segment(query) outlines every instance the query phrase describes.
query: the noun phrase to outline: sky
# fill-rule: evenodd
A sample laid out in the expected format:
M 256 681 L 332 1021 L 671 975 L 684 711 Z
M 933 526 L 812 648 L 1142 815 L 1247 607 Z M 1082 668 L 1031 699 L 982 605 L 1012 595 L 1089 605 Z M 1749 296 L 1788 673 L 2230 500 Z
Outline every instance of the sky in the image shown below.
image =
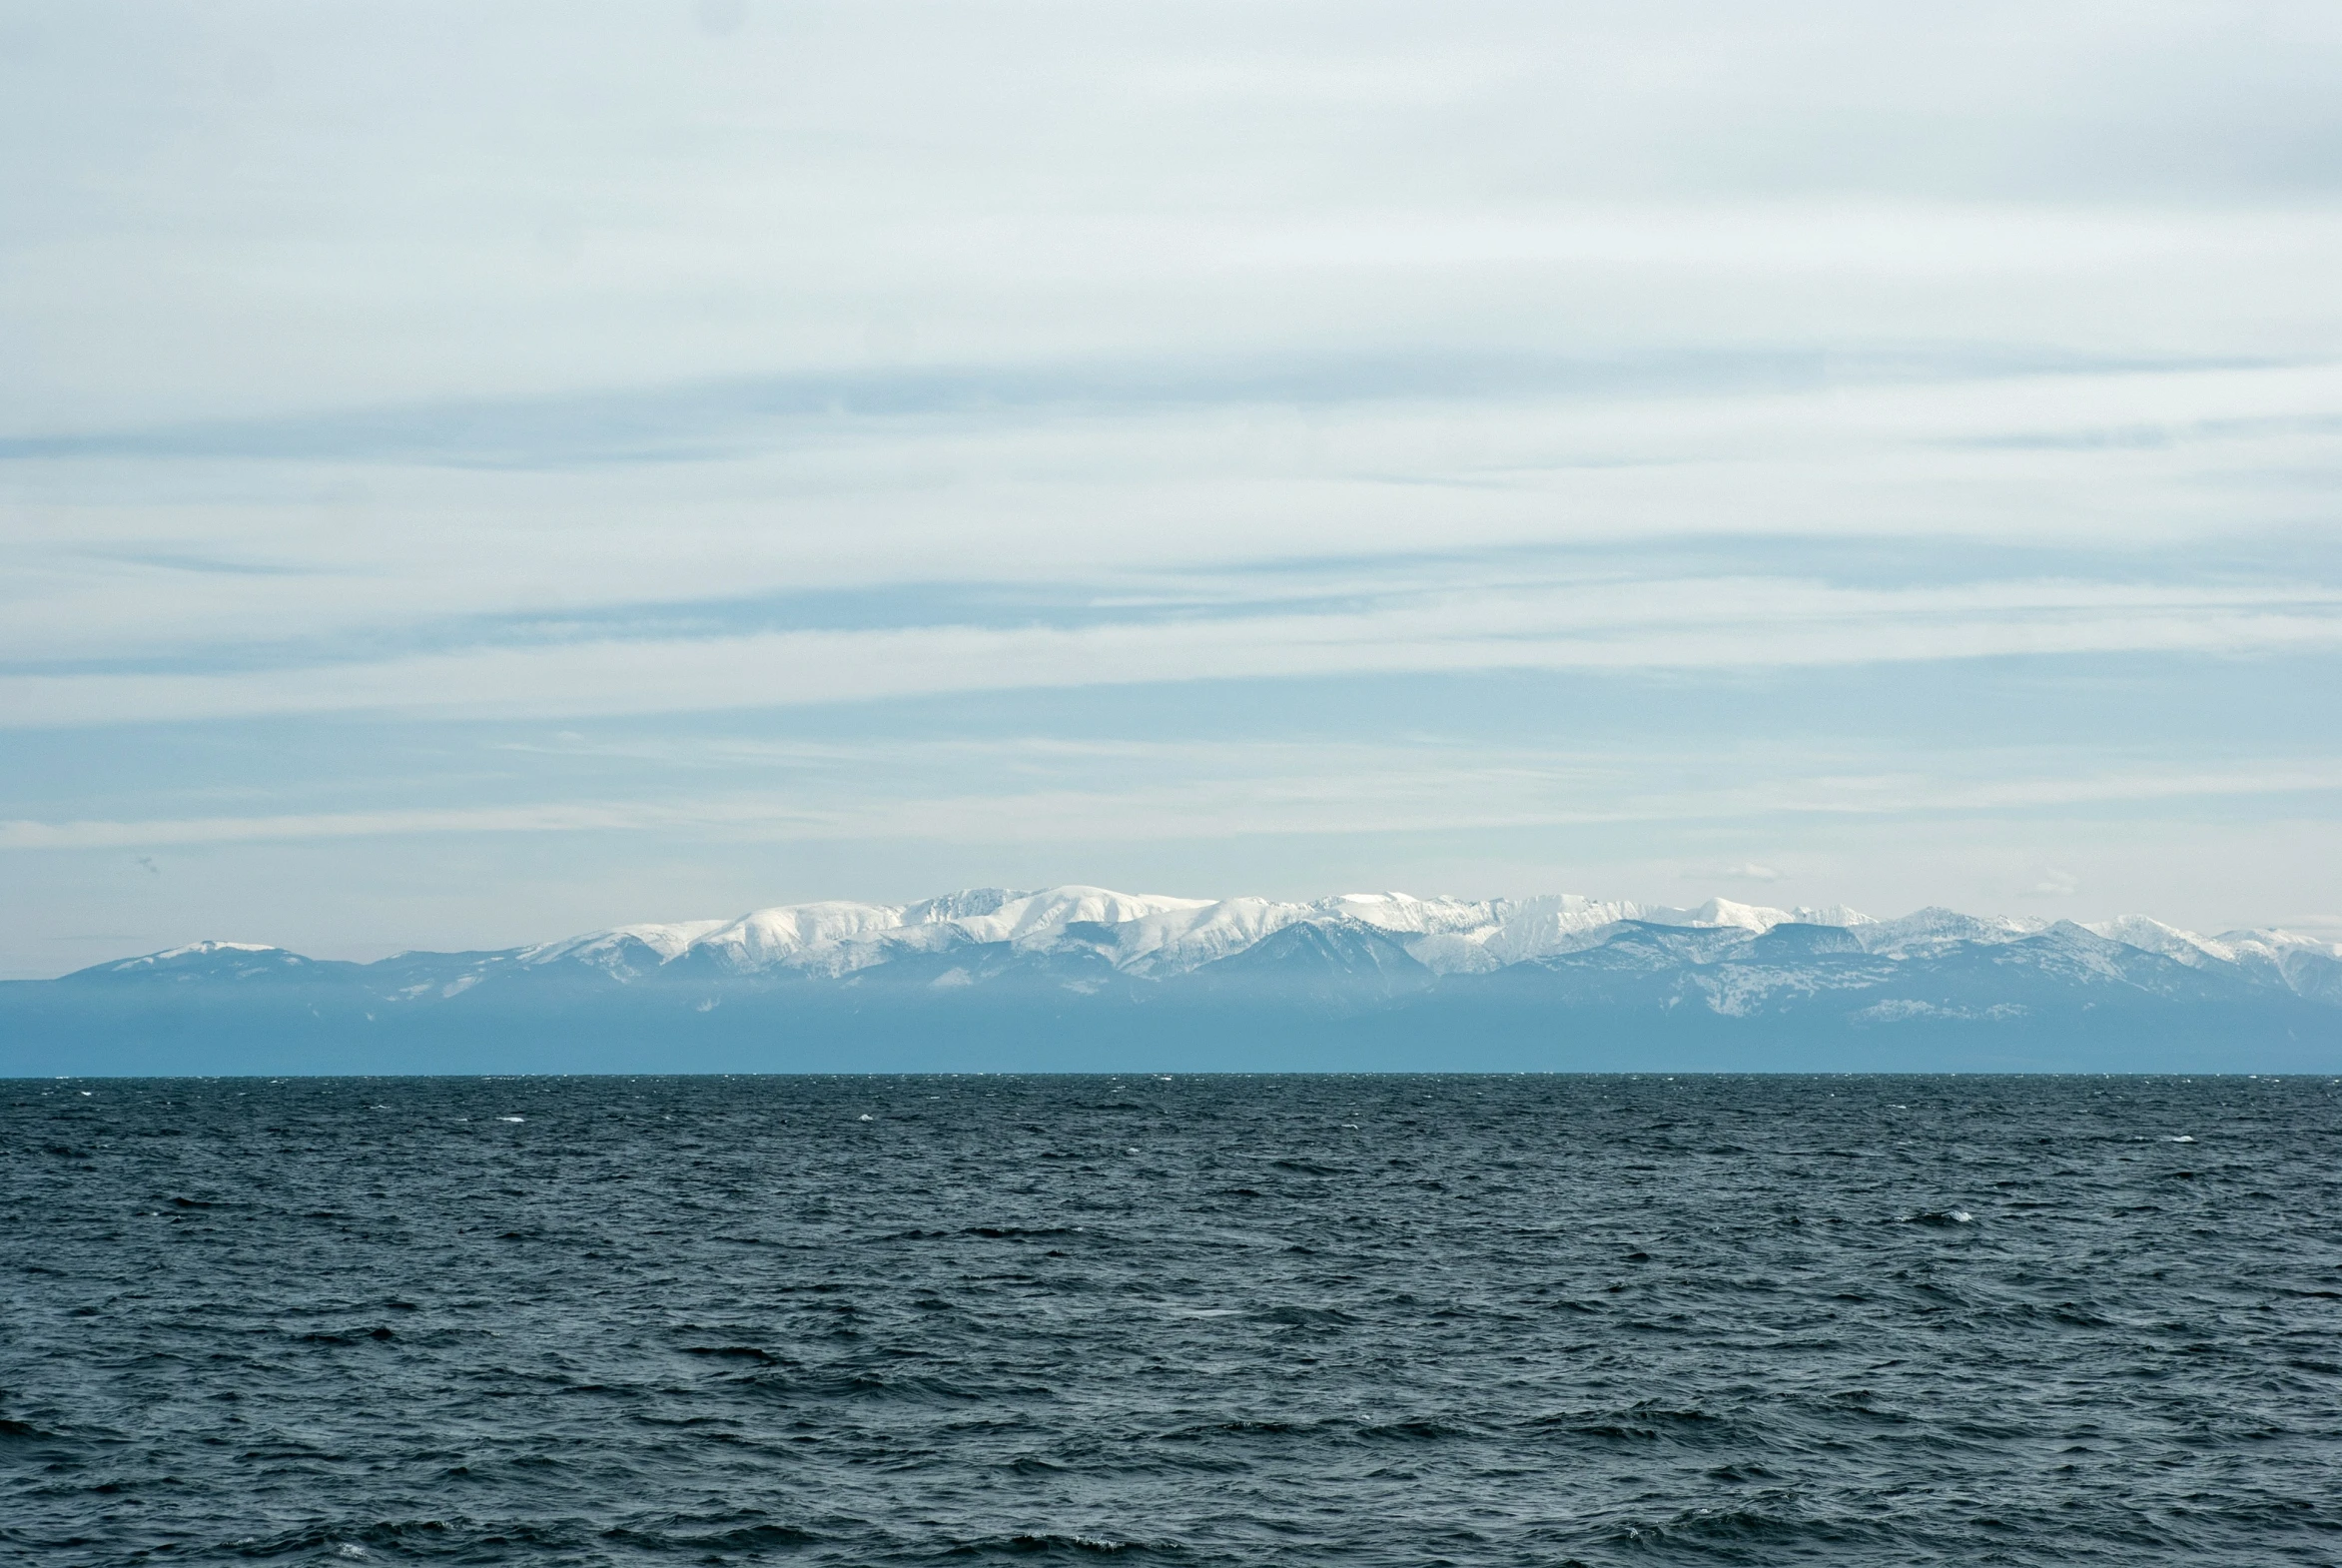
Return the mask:
M 1537 892 L 2164 920 L 2342 933 L 2342 7 L 2318 3 L 1733 4 L 1020 3 L 0 3 L 0 976 L 40 976 L 203 937 L 280 943 L 322 957 L 513 945 L 628 920 L 726 916 L 774 903 L 1078 882 L 1191 896 Z

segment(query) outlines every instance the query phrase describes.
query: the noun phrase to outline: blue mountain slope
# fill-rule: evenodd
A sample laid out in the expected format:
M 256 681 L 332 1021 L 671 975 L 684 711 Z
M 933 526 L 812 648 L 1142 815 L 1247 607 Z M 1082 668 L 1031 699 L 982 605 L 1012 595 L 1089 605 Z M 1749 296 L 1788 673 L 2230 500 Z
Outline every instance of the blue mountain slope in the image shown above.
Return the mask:
M 1228 957 L 1203 965 L 1186 977 L 1169 983 L 1173 994 L 1201 992 L 1217 1000 L 1283 1008 L 1304 1005 L 1342 1014 L 1370 1008 L 1434 987 L 1437 977 L 1388 935 L 1351 921 L 1291 925 Z

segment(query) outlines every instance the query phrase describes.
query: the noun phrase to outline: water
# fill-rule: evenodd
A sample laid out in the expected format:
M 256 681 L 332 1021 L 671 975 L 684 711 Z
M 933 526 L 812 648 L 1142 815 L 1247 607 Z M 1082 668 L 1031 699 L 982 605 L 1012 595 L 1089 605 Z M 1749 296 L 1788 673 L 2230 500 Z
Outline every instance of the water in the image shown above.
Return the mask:
M 1 1084 L 0 1558 L 27 1562 L 907 1563 L 1044 1559 L 1220 1564 L 2339 1562 L 2342 1548 L 2342 1089 L 2330 1080 L 1440 1078 L 168 1081 Z

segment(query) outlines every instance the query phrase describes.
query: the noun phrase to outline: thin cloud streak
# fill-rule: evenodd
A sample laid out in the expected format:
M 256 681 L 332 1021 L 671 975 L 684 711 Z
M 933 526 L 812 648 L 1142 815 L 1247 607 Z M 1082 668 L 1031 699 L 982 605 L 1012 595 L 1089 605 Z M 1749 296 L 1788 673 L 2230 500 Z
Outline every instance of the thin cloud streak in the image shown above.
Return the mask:
M 723 796 L 680 802 L 598 802 L 116 821 L 0 822 L 0 852 L 108 849 L 454 834 L 688 833 L 745 842 L 887 839 L 1043 843 L 1090 839 L 1174 841 L 1260 834 L 1432 833 L 1649 822 L 1708 823 L 1789 817 L 1887 817 L 2015 812 L 2040 808 L 2342 793 L 2342 766 L 2284 762 L 2216 771 L 2130 773 L 1986 782 L 1938 781 L 1915 775 L 1861 779 L 1787 777 L 1721 790 L 1632 791 L 1632 805 L 1570 805 L 1555 796 L 1626 796 L 1579 769 L 1387 766 L 1108 790 L 1065 789 L 818 804 L 813 797 Z M 1704 875 L 1771 881 L 1769 869 L 1744 865 Z
M 2051 582 L 1882 592 L 1791 581 L 1707 579 L 1589 586 L 1556 591 L 1448 595 L 1367 612 L 1191 619 L 1066 629 L 949 626 L 656 640 L 585 641 L 234 676 L 152 674 L 0 677 L 0 724 L 45 727 L 295 713 L 374 711 L 438 715 L 558 715 L 687 712 L 876 700 L 948 693 L 1166 682 L 1487 670 L 1747 670 L 2064 654 L 2175 651 L 2234 656 L 2342 646 L 2342 589 L 2211 589 Z

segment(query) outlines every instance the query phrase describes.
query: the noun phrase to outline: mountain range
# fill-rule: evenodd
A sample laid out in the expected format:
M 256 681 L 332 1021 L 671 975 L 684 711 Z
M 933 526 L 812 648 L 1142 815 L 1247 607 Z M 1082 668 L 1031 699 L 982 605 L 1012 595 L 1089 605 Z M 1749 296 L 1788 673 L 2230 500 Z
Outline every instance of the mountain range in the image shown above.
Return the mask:
M 1072 885 L 1035 892 L 972 889 L 904 906 L 829 901 L 764 909 L 733 919 L 626 925 L 531 947 L 488 952 L 409 952 L 369 964 L 314 960 L 277 947 L 213 940 L 98 965 L 55 980 L 0 983 L 0 1075 L 557 1072 L 1142 1071 L 2342 1071 L 2342 946 L 2273 929 L 2200 936 L 2136 916 L 2091 925 L 1927 910 L 1883 921 L 1843 908 L 1779 910 L 1716 900 L 1688 910 L 1561 894 L 1508 901 L 1354 893 L 1309 902 L 1162 897 Z

